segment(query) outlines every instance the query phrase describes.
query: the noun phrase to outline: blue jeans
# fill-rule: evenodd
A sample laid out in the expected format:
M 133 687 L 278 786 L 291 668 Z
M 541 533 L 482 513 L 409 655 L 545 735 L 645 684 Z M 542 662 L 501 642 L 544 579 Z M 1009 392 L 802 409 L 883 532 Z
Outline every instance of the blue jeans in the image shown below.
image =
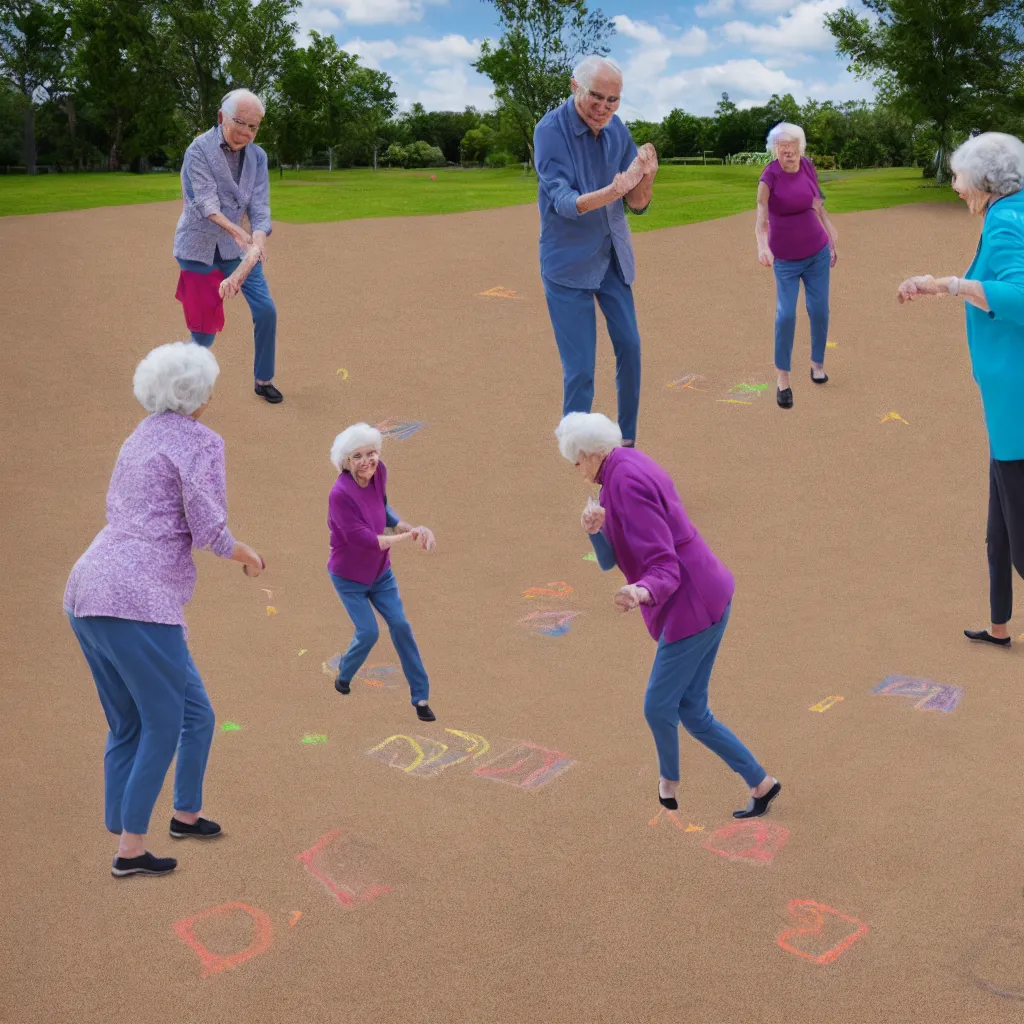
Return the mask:
M 803 260 L 774 260 L 777 297 L 774 343 L 776 369 L 786 372 L 790 372 L 796 321 L 796 308 L 799 292 L 800 280 L 804 282 L 806 308 L 810 322 L 811 340 L 811 361 L 819 365 L 824 363 L 829 323 L 830 247 L 827 245 L 816 254 Z
M 406 618 L 394 573 L 390 568 L 371 584 L 367 585 L 329 574 L 335 589 L 355 627 L 355 633 L 341 663 L 339 674 L 344 681 L 350 682 L 366 660 L 379 637 L 379 630 L 373 609 L 378 611 L 387 625 L 404 673 L 410 687 L 412 704 L 427 700 L 429 696 L 429 681 L 409 622 Z
M 251 312 L 254 326 L 255 355 L 254 360 L 254 376 L 257 381 L 270 382 L 275 374 L 275 361 L 277 314 L 262 268 L 262 263 L 257 263 L 241 287 L 241 291 L 247 302 Z M 205 274 L 217 269 L 227 278 L 240 265 L 241 259 L 222 260 L 216 257 L 211 265 L 178 258 L 180 269 Z M 192 332 L 192 341 L 205 347 L 212 347 L 216 334 Z
M 618 406 L 618 422 L 624 439 L 636 440 L 641 374 L 641 348 L 632 290 L 623 278 L 613 250 L 608 270 L 598 290 L 566 287 L 542 277 L 550 317 L 563 368 L 563 415 L 573 411 L 590 412 L 593 404 L 597 333 L 595 297 L 604 315 L 616 358 L 616 382 Z
M 203 782 L 216 719 L 201 679 L 189 653 L 182 627 L 115 618 L 69 616 L 70 623 L 91 670 L 109 728 L 104 759 L 106 827 L 112 832 L 147 833 L 151 814 L 169 767 L 177 751 L 174 792 L 174 810 L 195 813 L 202 809 Z
M 715 719 L 708 706 L 708 687 L 714 663 L 730 614 L 731 604 L 718 623 L 690 637 L 671 643 L 660 640 L 645 697 L 644 712 L 656 744 L 661 776 L 669 781 L 680 781 L 678 730 L 680 722 L 690 735 L 719 756 L 753 788 L 761 783 L 767 774 L 751 753 L 728 728 Z

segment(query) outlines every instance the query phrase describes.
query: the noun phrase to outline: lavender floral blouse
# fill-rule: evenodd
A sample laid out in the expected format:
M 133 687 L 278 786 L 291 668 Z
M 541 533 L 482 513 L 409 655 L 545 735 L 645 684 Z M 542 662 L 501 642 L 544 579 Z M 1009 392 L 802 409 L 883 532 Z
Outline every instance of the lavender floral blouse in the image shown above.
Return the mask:
M 183 606 L 191 599 L 196 579 L 192 548 L 207 549 L 221 557 L 231 557 L 235 541 L 227 527 L 224 441 L 219 435 L 188 416 L 165 412 L 145 418 L 121 447 L 107 495 L 107 523 L 72 569 L 64 597 L 64 611 L 76 617 L 105 616 L 148 622 L 184 626 Z

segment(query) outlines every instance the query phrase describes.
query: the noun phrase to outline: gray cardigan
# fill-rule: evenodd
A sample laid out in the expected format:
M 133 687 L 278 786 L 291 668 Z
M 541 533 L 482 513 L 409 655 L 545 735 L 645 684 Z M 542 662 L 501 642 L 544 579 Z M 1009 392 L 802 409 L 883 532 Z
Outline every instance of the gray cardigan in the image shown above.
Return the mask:
M 181 173 L 183 208 L 175 232 L 173 256 L 212 265 L 217 247 L 223 260 L 239 258 L 244 254 L 233 236 L 207 219 L 219 212 L 240 226 L 243 213 L 248 213 L 251 229 L 271 233 L 268 161 L 265 151 L 253 143 L 247 145 L 239 184 L 234 182 L 229 165 L 220 147 L 224 139 L 219 124 L 192 141 L 184 156 Z

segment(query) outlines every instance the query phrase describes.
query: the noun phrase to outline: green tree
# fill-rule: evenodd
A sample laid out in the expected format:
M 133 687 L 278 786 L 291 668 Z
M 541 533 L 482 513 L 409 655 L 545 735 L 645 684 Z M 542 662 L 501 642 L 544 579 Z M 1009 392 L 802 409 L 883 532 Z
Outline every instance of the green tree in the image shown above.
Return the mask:
M 0 0 L 0 78 L 16 89 L 28 101 L 22 104 L 23 126 L 23 150 L 28 174 L 36 174 L 35 104 L 32 98 L 37 89 L 58 91 L 66 74 L 69 27 L 66 11 L 44 0 Z
M 470 129 L 464 136 L 461 142 L 461 152 L 462 160 L 474 163 L 483 163 L 488 155 L 494 150 L 497 138 L 497 131 L 486 123 L 481 123 L 478 127 Z
M 614 32 L 614 24 L 599 10 L 589 11 L 584 0 L 485 0 L 495 7 L 501 28 L 501 36 L 495 47 L 488 40 L 483 43 L 480 56 L 473 66 L 490 79 L 494 87 L 494 97 L 501 114 L 519 135 L 533 163 L 533 130 L 544 114 L 558 106 L 569 93 L 572 68 L 579 57 L 589 54 L 608 54 L 607 41 Z
M 1024 55 L 1024 33 L 1021 22 L 1024 6 L 1021 0 L 861 0 L 873 19 L 862 17 L 848 7 L 826 16 L 825 22 L 836 40 L 837 52 L 851 60 L 850 69 L 859 77 L 873 80 L 884 102 L 908 114 L 917 123 L 932 122 L 938 139 L 933 168 L 940 182 L 945 176 L 954 132 L 971 130 L 981 116 L 991 120 L 997 111 L 1006 112 L 1019 94 L 1020 62 Z

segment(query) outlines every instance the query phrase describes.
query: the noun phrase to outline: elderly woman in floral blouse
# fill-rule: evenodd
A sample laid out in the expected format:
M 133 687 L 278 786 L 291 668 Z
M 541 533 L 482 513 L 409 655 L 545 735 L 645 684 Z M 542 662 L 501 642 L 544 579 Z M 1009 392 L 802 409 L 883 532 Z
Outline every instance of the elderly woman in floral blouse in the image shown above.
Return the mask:
M 227 526 L 224 441 L 198 421 L 208 406 L 219 369 L 212 353 L 197 345 L 179 342 L 156 348 L 140 362 L 134 377 L 134 394 L 149 413 L 120 448 L 107 496 L 107 524 L 70 572 L 63 605 L 92 674 L 109 727 L 104 761 L 106 826 L 121 836 L 112 875 L 165 874 L 176 868 L 176 859 L 155 856 L 144 848 L 150 817 L 172 759 L 177 755 L 171 837 L 213 838 L 221 833 L 220 825 L 201 816 L 203 781 L 215 723 L 211 705 L 187 647 L 183 607 L 191 598 L 196 578 L 193 547 L 241 562 L 247 575 L 258 575 L 265 563 L 252 548 L 234 540 Z
M 766 773 L 754 756 L 726 726 L 716 720 L 708 705 L 708 688 L 717 653 L 729 619 L 734 586 L 731 572 L 713 553 L 691 523 L 668 473 L 645 454 L 623 445 L 620 428 L 601 414 L 569 413 L 555 430 L 561 453 L 588 482 L 601 485 L 600 504 L 588 502 L 581 523 L 590 536 L 601 569 L 621 568 L 627 583 L 615 594 L 615 605 L 624 613 L 640 607 L 648 631 L 658 646 L 645 697 L 644 712 L 656 745 L 660 768 L 659 799 L 663 807 L 676 810 L 680 772 L 678 730 L 680 723 L 692 736 L 724 760 L 749 785 L 751 797 L 746 808 L 732 812 L 737 819 L 763 815 L 782 788 L 778 780 Z

